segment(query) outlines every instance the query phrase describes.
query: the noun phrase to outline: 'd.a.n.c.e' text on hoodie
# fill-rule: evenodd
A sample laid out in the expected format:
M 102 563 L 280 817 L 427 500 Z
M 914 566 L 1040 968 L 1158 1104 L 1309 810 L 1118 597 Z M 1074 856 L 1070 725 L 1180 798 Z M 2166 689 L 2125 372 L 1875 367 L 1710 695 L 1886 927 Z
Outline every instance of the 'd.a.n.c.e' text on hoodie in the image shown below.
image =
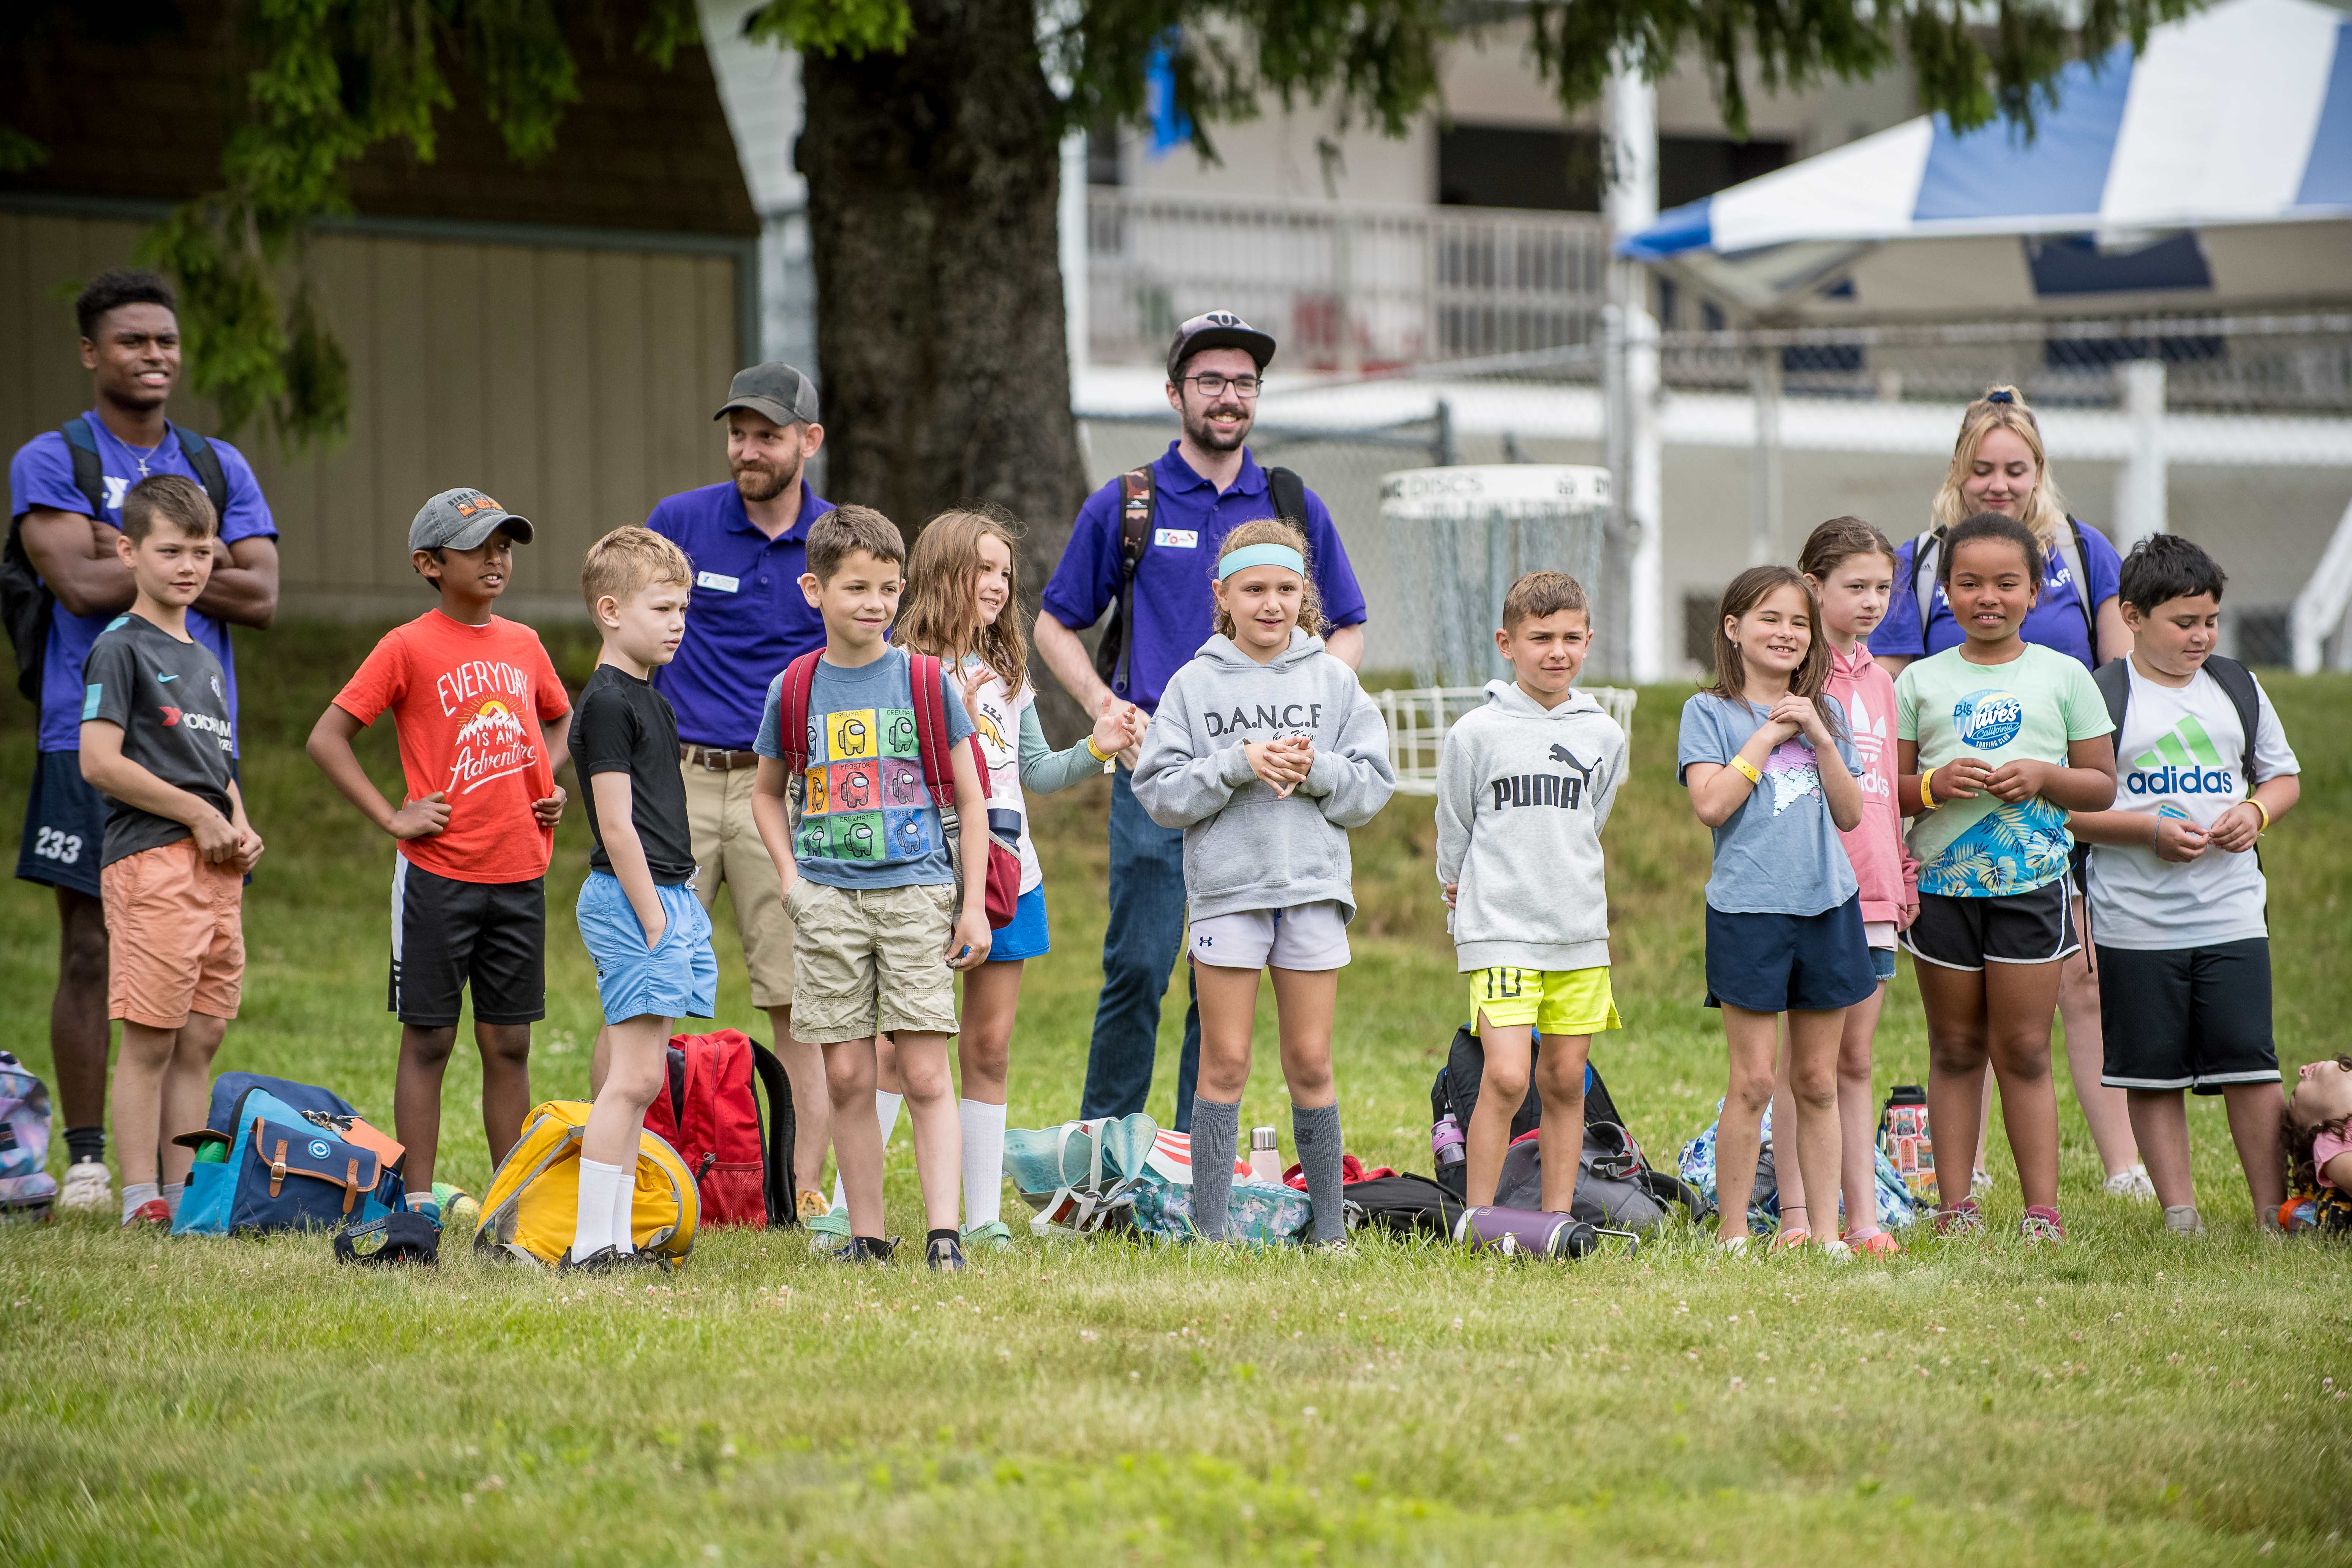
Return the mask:
M 1607 894 L 1600 837 L 1626 769 L 1625 732 L 1595 699 L 1572 689 L 1560 704 L 1548 710 L 1511 681 L 1489 681 L 1486 705 L 1466 714 L 1448 731 L 1441 752 L 1436 807 L 1438 879 L 1456 889 L 1452 928 L 1461 973 L 1504 965 L 1556 972 L 1605 966 L 1610 963 Z
M 1383 719 L 1348 666 L 1326 652 L 1321 639 L 1294 628 L 1290 647 L 1265 665 L 1252 659 L 1223 635 L 1213 635 L 1166 686 L 1142 745 L 1132 784 L 1136 800 L 1160 826 L 1184 830 L 1183 866 L 1190 918 L 1198 921 L 1243 910 L 1281 909 L 1335 900 L 1349 919 L 1354 912 L 1347 829 L 1370 821 L 1395 787 Z M 1256 776 L 1244 752 L 1246 743 L 1297 735 L 1311 737 L 1316 751 L 1308 775 L 1285 798 Z

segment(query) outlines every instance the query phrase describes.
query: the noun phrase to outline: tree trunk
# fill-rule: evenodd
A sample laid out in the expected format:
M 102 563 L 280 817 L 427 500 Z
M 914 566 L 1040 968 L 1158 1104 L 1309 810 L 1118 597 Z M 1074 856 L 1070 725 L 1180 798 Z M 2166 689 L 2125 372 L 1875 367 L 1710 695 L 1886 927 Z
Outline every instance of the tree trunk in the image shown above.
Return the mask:
M 882 510 L 911 541 L 930 516 L 962 500 L 989 500 L 1013 510 L 1027 528 L 1019 565 L 1024 611 L 1033 612 L 1087 489 L 1071 405 L 1057 234 L 1059 110 L 1041 68 L 1031 0 L 914 0 L 912 35 L 904 55 L 806 56 L 802 71 L 807 115 L 795 159 L 808 184 L 829 494 Z M 1036 681 L 1048 730 L 1067 737 L 1077 710 L 1040 667 Z

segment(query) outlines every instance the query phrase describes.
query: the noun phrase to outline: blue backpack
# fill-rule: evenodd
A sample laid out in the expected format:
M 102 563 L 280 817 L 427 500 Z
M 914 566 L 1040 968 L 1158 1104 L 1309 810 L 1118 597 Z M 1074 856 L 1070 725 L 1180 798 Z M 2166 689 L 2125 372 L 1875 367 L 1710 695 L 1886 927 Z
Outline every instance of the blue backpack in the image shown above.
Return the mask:
M 45 1170 L 50 1141 L 51 1110 L 47 1088 L 10 1053 L 0 1052 L 0 1216 L 49 1217 L 58 1184 Z
M 346 1138 L 358 1113 L 330 1090 L 257 1074 L 231 1073 L 215 1081 L 206 1128 L 173 1140 L 199 1151 L 172 1231 L 175 1235 L 226 1235 L 321 1226 L 334 1228 L 377 1220 L 401 1210 L 405 1196 L 402 1178 L 375 1151 Z M 223 1151 L 218 1160 L 205 1157 L 212 1147 Z

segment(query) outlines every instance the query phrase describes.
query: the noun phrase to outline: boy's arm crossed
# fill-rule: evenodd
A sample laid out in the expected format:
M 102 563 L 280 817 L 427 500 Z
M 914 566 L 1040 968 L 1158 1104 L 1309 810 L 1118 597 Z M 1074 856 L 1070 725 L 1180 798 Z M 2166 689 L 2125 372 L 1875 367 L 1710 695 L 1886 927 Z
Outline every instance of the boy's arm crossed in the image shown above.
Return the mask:
M 645 932 L 648 951 L 659 945 L 667 923 L 633 816 L 633 783 L 629 773 L 616 770 L 594 773 L 590 780 L 606 858 Z
M 961 909 L 949 938 L 946 953 L 950 968 L 972 970 L 986 961 L 993 941 L 985 909 L 986 871 L 988 864 L 987 797 L 982 786 L 971 745 L 960 743 L 951 750 L 960 836 L 960 858 L 963 870 Z
M 381 793 L 356 757 L 351 740 L 367 726 L 340 705 L 331 703 L 317 721 L 306 745 L 307 753 L 326 777 L 378 827 L 401 841 L 436 835 L 446 827 L 450 816 L 446 792 L 438 791 L 395 809 Z
M 84 780 L 101 794 L 131 806 L 188 826 L 205 861 L 216 864 L 235 859 L 248 831 L 197 795 L 167 783 L 121 752 L 125 731 L 119 725 L 104 719 L 83 721 L 79 733 L 79 763 Z M 232 784 L 231 801 L 237 799 Z

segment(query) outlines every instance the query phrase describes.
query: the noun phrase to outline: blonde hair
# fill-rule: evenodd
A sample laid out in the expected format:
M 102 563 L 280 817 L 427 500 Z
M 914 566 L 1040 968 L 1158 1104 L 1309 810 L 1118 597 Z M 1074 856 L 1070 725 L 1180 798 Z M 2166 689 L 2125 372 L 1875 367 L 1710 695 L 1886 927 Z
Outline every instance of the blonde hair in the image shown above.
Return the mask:
M 592 617 L 600 600 L 610 595 L 619 604 L 652 584 L 668 583 L 690 589 L 694 577 L 688 557 L 675 542 L 640 525 L 626 525 L 608 532 L 590 546 L 582 568 L 582 589 Z
M 966 655 L 974 655 L 1002 680 L 1008 695 L 1017 695 L 1026 679 L 1027 647 L 1020 622 L 1018 573 L 1020 523 L 1007 510 L 980 502 L 939 514 L 919 533 L 908 561 L 905 595 L 893 636 L 902 646 L 959 666 Z M 1005 546 L 1010 562 L 1006 604 L 992 625 L 982 625 L 977 605 L 976 581 L 982 567 L 981 541 L 994 537 Z
M 2020 391 L 2010 385 L 1995 385 L 1966 408 L 1948 474 L 1931 506 L 1934 524 L 1948 530 L 1982 509 L 1969 505 L 1961 492 L 1986 437 L 1995 429 L 2011 430 L 2025 443 L 2036 464 L 2036 482 L 2019 517 L 2046 547 L 2059 538 L 2067 522 L 2066 505 L 2050 467 L 2037 419 Z
M 1305 536 L 1286 521 L 1269 518 L 1244 523 L 1230 531 L 1220 546 L 1218 557 L 1220 563 L 1225 555 L 1252 545 L 1269 543 L 1286 546 L 1297 552 L 1308 570 L 1304 574 L 1297 626 L 1313 636 L 1322 636 L 1326 629 Z M 1230 638 L 1237 634 L 1237 626 L 1221 603 L 1216 612 L 1213 630 Z

